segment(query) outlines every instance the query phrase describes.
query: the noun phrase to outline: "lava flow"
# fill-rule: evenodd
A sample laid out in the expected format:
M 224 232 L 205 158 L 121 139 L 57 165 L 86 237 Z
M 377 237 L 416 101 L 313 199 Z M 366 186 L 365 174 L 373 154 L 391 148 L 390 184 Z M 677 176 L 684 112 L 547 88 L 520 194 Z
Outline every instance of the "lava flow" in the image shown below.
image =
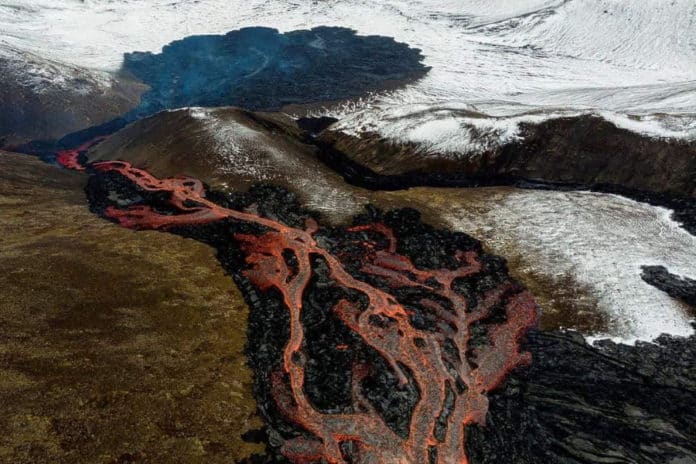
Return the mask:
M 83 143 L 76 148 L 60 150 L 56 154 L 56 162 L 61 165 L 67 168 L 84 172 L 85 168 L 79 160 L 79 156 L 90 148 L 108 137 L 105 136 L 100 136 Z
M 481 274 L 483 266 L 480 252 L 469 250 L 456 251 L 450 258 L 455 265 L 436 269 L 418 268 L 410 258 L 398 252 L 399 242 L 393 229 L 380 222 L 345 229 L 345 234 L 361 238 L 356 244 L 361 250 L 359 271 L 348 271 L 347 260 L 356 259 L 328 251 L 316 237 L 320 227 L 310 218 L 301 230 L 251 212 L 226 208 L 206 199 L 205 187 L 199 180 L 186 177 L 159 179 L 125 162 L 112 161 L 87 166 L 98 173 L 118 173 L 143 192 L 158 193 L 165 201 L 168 212 L 144 204 L 106 208 L 105 214 L 127 228 L 154 229 L 210 224 L 226 219 L 259 226 L 260 234 L 236 233 L 230 236 L 243 252 L 248 268 L 242 273 L 261 293 L 273 289 L 281 298 L 289 320 L 289 337 L 283 348 L 281 367 L 269 375 L 272 395 L 280 415 L 299 432 L 285 439 L 279 451 L 292 462 L 362 463 L 467 464 L 465 428 L 473 424 L 485 425 L 488 406 L 487 393 L 498 386 L 511 370 L 530 361 L 530 353 L 520 352 L 520 338 L 536 323 L 538 309 L 530 294 L 513 282 L 504 280 L 473 298 L 458 291 L 458 282 Z M 339 412 L 321 411 L 312 401 L 306 389 L 306 328 L 303 324 L 303 299 L 310 287 L 318 258 L 324 261 L 333 284 L 360 298 L 344 298 L 325 310 L 356 335 L 358 339 L 381 357 L 398 381 L 397 389 L 415 385 L 417 396 L 406 434 L 396 432 L 365 393 L 362 384 L 375 367 L 356 362 L 349 368 L 351 407 Z M 400 292 L 419 293 L 417 307 L 433 321 L 427 328 L 413 323 L 414 308 L 400 301 Z M 77 161 L 79 149 L 58 157 L 60 163 L 75 170 L 85 168 Z M 345 352 L 350 346 L 339 343 L 334 349 Z

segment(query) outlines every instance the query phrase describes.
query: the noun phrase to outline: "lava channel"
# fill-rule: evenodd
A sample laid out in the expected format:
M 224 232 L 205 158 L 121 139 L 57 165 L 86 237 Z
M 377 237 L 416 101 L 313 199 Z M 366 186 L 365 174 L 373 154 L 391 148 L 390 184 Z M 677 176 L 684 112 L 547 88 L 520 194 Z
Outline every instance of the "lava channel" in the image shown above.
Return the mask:
M 230 235 L 243 252 L 248 268 L 242 273 L 261 293 L 273 289 L 280 295 L 289 320 L 289 337 L 282 351 L 282 367 L 271 375 L 273 399 L 284 419 L 303 431 L 297 437 L 285 439 L 279 451 L 293 463 L 327 462 L 331 464 L 360 463 L 464 464 L 468 462 L 466 450 L 466 427 L 473 424 L 485 425 L 488 406 L 487 393 L 499 386 L 511 369 L 530 363 L 530 353 L 520 351 L 520 338 L 537 323 L 538 308 L 531 295 L 514 282 L 506 281 L 479 295 L 474 305 L 455 289 L 455 282 L 482 273 L 481 257 L 477 251 L 457 251 L 452 258 L 457 264 L 455 269 L 420 269 L 410 259 L 397 252 L 399 238 L 382 222 L 352 227 L 347 232 L 379 236 L 382 240 L 367 240 L 359 246 L 366 250 L 360 272 L 388 284 L 382 289 L 350 274 L 341 259 L 320 246 L 315 238 L 319 225 L 310 218 L 302 230 L 250 212 L 225 208 L 208 200 L 202 181 L 184 176 L 160 179 L 123 161 L 100 162 L 83 167 L 77 156 L 86 146 L 60 153 L 57 160 L 66 167 L 104 173 L 118 173 L 140 190 L 159 194 L 176 214 L 164 213 L 146 204 L 106 208 L 105 215 L 127 228 L 164 230 L 174 227 L 208 224 L 227 219 L 260 226 L 261 233 Z M 418 396 L 405 437 L 393 431 L 361 389 L 362 380 L 369 375 L 370 366 L 354 364 L 351 373 L 352 412 L 330 413 L 320 411 L 314 406 L 305 389 L 306 370 L 304 360 L 305 328 L 302 323 L 303 297 L 310 284 L 316 257 L 323 260 L 333 281 L 350 293 L 364 295 L 360 301 L 343 299 L 328 310 L 383 359 L 403 386 L 410 383 L 416 385 Z M 437 320 L 437 330 L 417 329 L 410 320 L 412 313 L 396 296 L 397 290 L 406 288 L 418 290 L 430 296 L 421 299 L 420 306 Z M 487 331 L 485 343 L 472 343 L 474 327 L 490 318 L 496 310 L 502 313 Z M 287 254 L 294 256 L 293 265 L 288 264 Z

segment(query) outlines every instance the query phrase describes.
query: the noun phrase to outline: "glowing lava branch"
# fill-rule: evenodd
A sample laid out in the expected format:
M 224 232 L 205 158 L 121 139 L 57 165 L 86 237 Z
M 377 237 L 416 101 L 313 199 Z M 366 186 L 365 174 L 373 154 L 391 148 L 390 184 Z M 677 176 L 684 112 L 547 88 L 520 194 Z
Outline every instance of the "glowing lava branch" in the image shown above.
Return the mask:
M 86 169 L 79 160 L 79 156 L 93 146 L 107 138 L 107 136 L 101 136 L 90 140 L 75 148 L 58 151 L 56 154 L 56 162 L 66 168 L 80 171 L 84 171 Z
M 497 387 L 511 369 L 530 361 L 529 353 L 520 353 L 519 339 L 537 321 L 537 306 L 530 295 L 511 282 L 504 283 L 482 295 L 473 307 L 468 307 L 467 300 L 455 290 L 455 281 L 482 272 L 482 264 L 476 252 L 457 252 L 454 257 L 459 266 L 455 269 L 419 269 L 406 257 L 397 253 L 397 238 L 383 223 L 349 228 L 348 233 L 367 232 L 384 236 L 389 245 L 381 250 L 375 242 L 364 241 L 367 257 L 362 264 L 362 273 L 383 281 L 392 291 L 411 286 L 433 297 L 421 299 L 420 306 L 437 318 L 437 330 L 416 329 L 409 320 L 412 313 L 395 296 L 349 274 L 339 259 L 318 245 L 313 237 L 319 226 L 312 220 L 307 221 L 305 231 L 253 214 L 222 207 L 207 200 L 202 182 L 186 177 L 159 179 L 125 162 L 116 161 L 93 164 L 97 171 L 119 173 L 145 191 L 166 193 L 169 205 L 179 214 L 163 214 L 147 206 L 133 206 L 127 209 L 107 208 L 105 214 L 127 227 L 145 229 L 165 229 L 173 226 L 203 224 L 228 218 L 262 226 L 265 231 L 259 235 L 235 234 L 234 239 L 240 244 L 250 268 L 243 273 L 260 290 L 277 289 L 289 314 L 289 338 L 283 350 L 282 371 L 271 373 L 273 395 L 281 413 L 309 435 L 285 441 L 280 451 L 294 463 L 308 463 L 323 460 L 332 464 L 346 463 L 341 445 L 351 442 L 351 462 L 426 464 L 434 455 L 437 462 L 445 464 L 466 464 L 465 427 L 471 424 L 485 424 L 488 402 L 486 393 Z M 313 406 L 305 391 L 304 328 L 302 324 L 303 298 L 313 274 L 312 257 L 321 257 L 327 263 L 331 278 L 339 286 L 365 295 L 367 304 L 342 299 L 332 310 L 339 319 L 386 360 L 402 385 L 414 382 L 419 392 L 419 398 L 413 410 L 407 437 L 403 438 L 393 431 L 363 394 L 361 383 L 369 375 L 371 366 L 355 364 L 352 369 L 352 413 L 322 413 Z M 486 344 L 472 344 L 472 326 L 486 321 L 496 309 L 505 311 L 505 322 L 490 325 Z M 439 419 L 447 424 L 444 434 L 435 432 Z M 286 258 L 290 252 L 297 262 L 290 267 Z M 455 347 L 456 353 L 444 346 Z

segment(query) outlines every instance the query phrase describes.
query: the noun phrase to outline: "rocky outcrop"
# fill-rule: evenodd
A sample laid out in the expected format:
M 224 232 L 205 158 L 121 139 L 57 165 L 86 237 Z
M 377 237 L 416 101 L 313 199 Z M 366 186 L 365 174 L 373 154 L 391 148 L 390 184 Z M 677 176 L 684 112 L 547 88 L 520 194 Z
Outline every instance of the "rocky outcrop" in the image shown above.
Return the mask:
M 348 135 L 328 129 L 319 135 L 318 140 L 353 161 L 379 175 L 412 177 L 414 183 L 420 178 L 421 185 L 427 185 L 430 179 L 441 178 L 441 182 L 476 181 L 515 179 L 539 180 L 544 182 L 588 186 L 611 185 L 637 190 L 670 193 L 688 197 L 696 197 L 696 143 L 652 138 L 623 129 L 597 116 L 581 116 L 550 119 L 538 124 L 521 123 L 519 139 L 476 154 L 458 153 L 424 154 L 417 143 L 400 144 L 369 133 L 360 137 Z
M 50 140 L 59 139 L 68 134 L 110 121 L 121 116 L 137 105 L 146 86 L 128 79 L 101 72 L 86 69 L 45 59 L 30 53 L 2 45 L 0 49 L 0 122 L 0 147 L 10 147 L 38 140 Z
M 684 302 L 696 310 L 696 280 L 685 277 L 681 277 L 671 273 L 663 266 L 643 266 L 642 278 L 647 282 L 665 292 L 671 296 Z
M 652 138 L 621 128 L 599 117 L 584 116 L 551 120 L 535 125 L 522 125 L 521 140 L 503 148 L 500 160 L 495 168 L 498 173 L 507 173 L 526 178 L 539 179 L 551 182 L 573 183 L 587 185 L 612 185 L 644 191 L 676 194 L 692 198 L 696 197 L 696 143 L 683 141 Z
M 241 435 L 260 425 L 251 391 L 252 378 L 244 354 L 247 308 L 238 290 L 217 263 L 211 247 L 172 235 L 150 232 L 136 234 L 99 219 L 89 211 L 84 195 L 85 175 L 49 166 L 29 156 L 0 152 L 0 285 L 2 295 L 0 305 L 0 463 L 105 462 L 189 462 L 228 463 L 262 451 L 263 447 L 243 441 Z

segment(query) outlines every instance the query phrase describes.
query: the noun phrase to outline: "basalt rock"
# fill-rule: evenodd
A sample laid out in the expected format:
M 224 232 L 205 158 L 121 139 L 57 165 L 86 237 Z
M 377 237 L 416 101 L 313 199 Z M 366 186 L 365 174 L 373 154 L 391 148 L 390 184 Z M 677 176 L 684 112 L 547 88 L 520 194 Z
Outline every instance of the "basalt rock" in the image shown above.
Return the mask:
M 696 311 L 696 280 L 685 277 L 681 277 L 671 273 L 663 266 L 643 266 L 642 278 L 647 282 L 665 292 L 671 296 L 680 300 L 691 306 Z
M 395 142 L 384 139 L 377 134 L 368 133 L 360 137 L 348 135 L 329 129 L 321 133 L 318 139 L 351 160 L 382 176 L 422 175 L 422 184 L 429 184 L 428 177 L 449 174 L 451 180 L 481 177 L 486 178 L 506 177 L 544 181 L 550 183 L 586 185 L 613 185 L 635 190 L 670 193 L 692 198 L 696 196 L 696 145 L 692 142 L 657 139 L 620 128 L 598 116 L 586 115 L 551 119 L 535 124 L 521 122 L 519 140 L 497 146 L 482 153 L 430 154 L 425 156 L 417 144 Z
M 534 361 L 531 366 L 510 376 L 504 388 L 493 394 L 486 427 L 475 427 L 467 443 L 473 464 L 533 464 L 542 462 L 570 464 L 611 463 L 696 464 L 696 371 L 693 367 L 696 351 L 696 337 L 682 338 L 661 337 L 654 343 L 639 343 L 635 346 L 617 345 L 610 342 L 601 342 L 601 346 L 590 347 L 578 334 L 555 332 L 529 333 L 526 347 L 532 353 Z
M 523 125 L 521 135 L 522 140 L 503 148 L 500 160 L 495 168 L 498 173 L 506 172 L 533 179 L 541 179 L 552 182 L 576 183 L 586 185 L 612 185 L 643 191 L 674 194 L 690 198 L 696 197 L 696 143 L 683 141 L 654 138 L 623 129 L 599 117 L 581 116 L 579 117 L 554 119 L 535 125 L 529 124 Z
M 544 163 L 529 153 L 540 153 L 538 128 L 527 127 L 531 138 L 503 147 L 489 157 L 489 162 L 476 164 L 444 157 L 420 156 L 417 145 L 396 145 L 373 135 L 359 139 L 330 129 L 332 118 L 301 118 L 297 122 L 279 113 L 256 113 L 230 107 L 214 109 L 187 109 L 164 112 L 130 125 L 90 151 L 89 160 L 124 159 L 146 168 L 156 175 L 169 176 L 184 172 L 201 179 L 216 188 L 245 188 L 259 181 L 272 182 L 288 187 L 301 196 L 304 202 L 326 214 L 345 209 L 336 219 L 345 219 L 369 201 L 381 202 L 370 190 L 398 190 L 416 186 L 466 187 L 512 185 L 524 188 L 553 189 L 590 189 L 627 196 L 636 200 L 673 209 L 675 219 L 691 231 L 696 231 L 696 198 L 677 192 L 693 190 L 696 153 L 690 144 L 649 139 L 614 127 L 645 152 L 661 147 L 675 159 L 661 164 L 662 168 L 671 172 L 665 182 L 675 181 L 674 190 L 670 184 L 658 189 L 658 173 L 651 177 L 645 174 L 647 160 L 636 167 L 650 183 L 639 185 L 621 178 L 611 179 L 611 166 L 595 177 L 582 174 L 600 167 L 569 142 L 557 149 L 557 163 Z M 563 122 L 565 128 L 592 125 L 583 118 L 545 122 L 549 126 Z M 559 157 L 564 148 L 578 166 L 583 165 L 576 176 Z M 606 128 L 607 121 L 589 117 L 590 122 Z M 518 168 L 526 163 L 539 165 L 534 170 Z M 632 170 L 616 165 L 623 177 Z M 621 156 L 631 156 L 628 151 Z M 326 166 L 318 165 L 320 159 Z M 555 170 L 565 174 L 556 175 Z

